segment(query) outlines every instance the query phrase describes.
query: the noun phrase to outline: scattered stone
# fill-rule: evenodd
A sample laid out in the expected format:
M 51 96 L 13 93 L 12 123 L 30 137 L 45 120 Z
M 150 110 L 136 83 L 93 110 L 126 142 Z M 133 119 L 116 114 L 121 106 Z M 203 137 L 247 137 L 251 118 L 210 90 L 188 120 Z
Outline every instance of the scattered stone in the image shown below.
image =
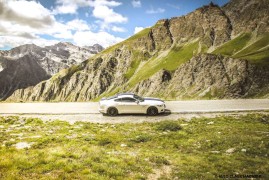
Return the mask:
M 127 147 L 127 145 L 125 144 L 121 144 L 121 147 Z
M 70 136 L 66 136 L 67 139 L 73 139 L 77 137 L 77 134 L 73 134 Z
M 22 137 L 23 135 L 23 133 L 17 133 L 19 134 L 11 133 L 10 136 L 15 136 Z
M 219 151 L 211 151 L 211 153 L 219 154 L 221 152 Z
M 32 145 L 26 142 L 20 142 L 16 144 L 15 145 L 16 149 L 19 149 L 30 148 L 31 146 Z
M 53 134 L 55 132 L 52 130 L 47 131 L 48 133 Z
M 0 128 L 4 128 L 4 126 L 2 125 L 0 125 Z
M 244 149 L 241 149 L 241 152 L 246 152 L 248 150 Z
M 215 123 L 212 121 L 207 123 L 209 125 L 211 125 Z
M 180 126 L 187 126 L 189 124 L 180 124 Z
M 229 153 L 230 154 L 235 152 L 235 148 L 231 148 L 227 150 L 226 149 L 226 153 Z

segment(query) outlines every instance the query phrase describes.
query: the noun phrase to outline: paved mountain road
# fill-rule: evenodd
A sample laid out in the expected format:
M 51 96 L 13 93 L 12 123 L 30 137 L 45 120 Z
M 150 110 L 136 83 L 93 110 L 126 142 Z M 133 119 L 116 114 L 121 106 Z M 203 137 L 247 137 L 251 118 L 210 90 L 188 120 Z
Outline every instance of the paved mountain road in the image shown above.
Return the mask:
M 98 111 L 98 103 L 94 102 L 60 103 L 0 103 L 0 116 L 20 115 L 22 117 L 34 117 L 39 118 L 45 121 L 56 120 L 58 119 L 67 121 L 70 123 L 74 123 L 77 121 L 82 121 L 96 123 L 124 123 L 128 122 L 133 123 L 140 123 L 145 121 L 149 122 L 153 122 L 165 120 L 175 120 L 182 118 L 189 119 L 193 117 L 212 117 L 225 114 L 244 114 L 250 112 L 258 112 L 269 113 L 269 99 L 247 99 L 243 100 L 210 100 L 188 101 L 166 101 L 166 105 L 169 112 L 158 116 L 151 117 L 144 115 L 120 115 L 116 117 L 102 116 Z
M 226 112 L 261 111 L 265 110 L 269 110 L 269 99 L 240 99 L 238 100 L 209 100 L 187 101 L 166 101 L 166 105 L 168 110 L 170 110 L 172 114 L 177 113 L 203 113 Z M 60 114 L 64 115 L 77 114 L 98 114 L 98 102 L 77 102 L 73 103 L 65 102 L 60 103 L 0 103 L 0 114 Z

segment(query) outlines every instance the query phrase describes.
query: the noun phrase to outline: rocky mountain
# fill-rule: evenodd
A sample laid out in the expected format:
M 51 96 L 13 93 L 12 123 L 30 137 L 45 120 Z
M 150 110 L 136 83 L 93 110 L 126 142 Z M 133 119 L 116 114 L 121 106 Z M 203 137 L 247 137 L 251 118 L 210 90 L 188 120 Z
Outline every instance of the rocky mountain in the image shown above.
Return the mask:
M 187 15 L 158 21 L 153 27 L 145 29 L 132 37 L 103 51 L 97 55 L 82 63 L 60 72 L 48 80 L 29 88 L 17 90 L 8 100 L 13 101 L 81 101 L 96 100 L 120 92 L 132 91 L 140 95 L 155 96 L 167 99 L 199 99 L 234 98 L 269 97 L 269 31 L 268 10 L 269 0 L 231 0 L 227 5 L 220 7 L 212 3 L 197 9 Z
M 84 48 L 79 47 L 74 45 L 70 43 L 59 43 L 52 46 L 40 47 L 33 44 L 29 44 L 20 46 L 12 49 L 8 51 L 0 51 L 0 100 L 4 99 L 13 93 L 17 89 L 24 88 L 35 85 L 40 82 L 49 78 L 61 70 L 82 62 L 93 56 L 95 54 L 103 50 L 103 48 L 99 45 L 95 45 L 90 47 Z

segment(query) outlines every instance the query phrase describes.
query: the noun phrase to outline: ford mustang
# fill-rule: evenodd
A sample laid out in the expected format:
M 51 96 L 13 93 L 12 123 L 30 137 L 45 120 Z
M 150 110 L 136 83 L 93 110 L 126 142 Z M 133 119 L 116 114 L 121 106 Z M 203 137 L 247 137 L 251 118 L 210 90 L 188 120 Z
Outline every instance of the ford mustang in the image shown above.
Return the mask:
M 155 98 L 146 97 L 144 98 L 132 93 L 123 93 L 107 98 L 102 98 L 99 103 L 99 112 L 103 114 L 106 114 L 111 116 L 115 116 L 119 114 L 134 114 L 132 113 L 139 114 L 147 114 L 151 116 L 157 115 L 157 114 L 165 112 L 165 102 L 159 99 Z

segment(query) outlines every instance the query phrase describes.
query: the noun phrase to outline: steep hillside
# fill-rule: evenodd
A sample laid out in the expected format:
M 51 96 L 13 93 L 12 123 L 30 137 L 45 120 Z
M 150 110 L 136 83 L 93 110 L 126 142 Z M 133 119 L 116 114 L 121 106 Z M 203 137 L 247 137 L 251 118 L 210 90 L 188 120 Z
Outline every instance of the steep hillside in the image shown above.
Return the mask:
M 59 43 L 52 46 L 47 46 L 43 48 L 33 44 L 23 45 L 12 49 L 8 51 L 0 51 L 0 100 L 6 98 L 12 94 L 16 89 L 24 88 L 35 85 L 40 82 L 49 78 L 53 75 L 57 73 L 61 70 L 82 62 L 102 50 L 102 47 L 99 45 L 95 45 L 91 47 L 82 48 L 74 45 L 70 43 Z
M 239 12 L 235 6 L 243 5 L 238 1 L 234 0 L 222 8 L 212 4 L 200 8 L 184 16 L 158 21 L 153 27 L 145 29 L 132 37 L 103 51 L 97 55 L 77 66 L 61 72 L 50 79 L 41 83 L 36 86 L 16 91 L 8 100 L 13 101 L 21 100 L 26 101 L 80 101 L 97 100 L 102 97 L 125 91 L 132 91 L 142 95 L 153 95 L 168 99 L 201 98 L 233 98 L 256 97 L 267 97 L 269 84 L 267 80 L 269 78 L 267 65 L 268 61 L 268 22 L 265 23 L 264 28 L 257 27 L 253 29 L 248 26 L 243 29 L 244 20 L 238 21 L 234 16 L 245 15 L 251 8 L 253 12 L 252 22 L 261 22 L 268 17 L 267 6 L 257 5 L 266 2 L 257 0 L 253 3 L 247 3 L 247 8 L 241 8 Z

